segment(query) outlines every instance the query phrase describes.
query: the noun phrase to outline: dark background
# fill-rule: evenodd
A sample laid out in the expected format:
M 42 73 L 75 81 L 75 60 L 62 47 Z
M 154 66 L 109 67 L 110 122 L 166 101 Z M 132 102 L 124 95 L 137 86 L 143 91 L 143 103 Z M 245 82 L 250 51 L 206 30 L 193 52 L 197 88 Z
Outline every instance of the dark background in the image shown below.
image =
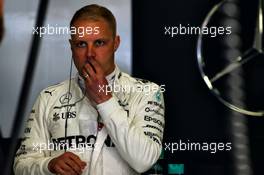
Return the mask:
M 166 122 L 164 142 L 179 142 L 180 139 L 185 141 L 189 140 L 195 142 L 230 142 L 229 117 L 230 110 L 218 101 L 209 91 L 201 77 L 197 66 L 196 55 L 196 51 L 197 35 L 179 35 L 172 38 L 164 34 L 165 31 L 164 26 L 177 26 L 180 24 L 194 26 L 201 26 L 204 19 L 207 14 L 218 1 L 204 0 L 191 0 L 187 1 L 181 0 L 168 0 L 164 1 L 160 0 L 153 1 L 149 0 L 142 0 L 133 2 L 133 75 L 153 81 L 157 83 L 166 85 L 165 99 L 166 111 Z M 171 163 L 184 164 L 185 174 L 198 175 L 224 175 L 233 174 L 233 165 L 231 152 L 218 152 L 214 154 L 207 152 L 190 151 L 169 153 L 171 152 L 165 151 L 165 174 L 166 172 L 166 164 Z M 240 116 L 248 118 L 249 128 L 251 157 L 254 174 L 259 175 L 263 174 L 262 169 L 263 157 L 264 135 L 263 118 Z M 257 1 L 241 2 L 241 16 L 243 28 L 243 49 L 251 46 L 253 39 Z M 258 75 L 258 85 L 264 84 L 261 80 L 262 75 Z M 214 53 L 214 49 L 209 52 Z

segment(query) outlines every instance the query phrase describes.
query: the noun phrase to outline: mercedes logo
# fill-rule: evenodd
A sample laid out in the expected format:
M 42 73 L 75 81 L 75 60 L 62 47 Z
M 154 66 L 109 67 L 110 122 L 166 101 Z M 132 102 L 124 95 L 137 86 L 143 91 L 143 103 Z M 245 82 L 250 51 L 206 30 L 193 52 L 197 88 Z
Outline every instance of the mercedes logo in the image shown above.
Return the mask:
M 72 97 L 72 94 L 69 92 L 67 92 L 67 93 L 61 96 L 59 100 L 62 105 L 67 104 L 69 103 Z

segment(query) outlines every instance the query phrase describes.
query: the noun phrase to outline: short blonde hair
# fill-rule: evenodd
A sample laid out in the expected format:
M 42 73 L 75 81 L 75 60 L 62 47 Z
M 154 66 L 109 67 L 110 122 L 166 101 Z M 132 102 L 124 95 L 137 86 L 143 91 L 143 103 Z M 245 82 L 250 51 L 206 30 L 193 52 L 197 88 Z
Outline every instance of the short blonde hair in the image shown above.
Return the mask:
M 70 27 L 74 26 L 74 24 L 77 20 L 82 19 L 89 19 L 97 21 L 98 20 L 102 19 L 106 21 L 109 25 L 110 29 L 112 30 L 113 36 L 116 36 L 116 20 L 114 16 L 110 10 L 105 7 L 96 4 L 92 4 L 83 7 L 77 11 L 75 13 L 71 20 L 70 25 Z

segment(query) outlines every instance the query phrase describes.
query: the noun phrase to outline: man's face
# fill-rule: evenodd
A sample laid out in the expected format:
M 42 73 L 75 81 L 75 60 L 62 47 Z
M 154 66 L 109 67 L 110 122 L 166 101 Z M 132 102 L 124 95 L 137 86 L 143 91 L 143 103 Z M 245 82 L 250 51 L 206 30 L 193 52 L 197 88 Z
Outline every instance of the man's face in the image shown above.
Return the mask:
M 106 75 L 110 74 L 115 68 L 114 61 L 114 53 L 117 49 L 119 45 L 120 41 L 119 36 L 113 36 L 113 33 L 108 24 L 105 20 L 93 20 L 81 19 L 74 22 L 74 26 L 76 29 L 81 28 L 85 30 L 87 28 L 92 30 L 92 32 L 87 32 L 89 33 L 83 32 L 72 35 L 72 39 L 70 40 L 72 55 L 75 65 L 81 75 L 83 66 L 91 59 L 95 59 L 101 67 Z

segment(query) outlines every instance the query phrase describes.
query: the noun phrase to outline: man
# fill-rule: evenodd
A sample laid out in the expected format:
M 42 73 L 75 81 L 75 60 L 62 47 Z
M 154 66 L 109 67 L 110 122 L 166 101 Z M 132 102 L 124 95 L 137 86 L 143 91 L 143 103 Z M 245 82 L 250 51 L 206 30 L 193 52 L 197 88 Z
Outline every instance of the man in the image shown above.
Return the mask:
M 78 71 L 78 75 L 74 78 L 43 90 L 37 100 L 28 119 L 21 145 L 16 155 L 14 163 L 14 170 L 16 175 L 25 174 L 47 174 L 76 175 L 80 174 L 101 175 L 137 174 L 147 171 L 157 160 L 161 152 L 164 122 L 164 103 L 160 87 L 153 83 L 133 78 L 119 70 L 114 61 L 114 54 L 120 44 L 120 38 L 116 34 L 116 22 L 112 13 L 104 7 L 97 5 L 88 5 L 77 11 L 70 22 L 71 29 L 89 29 L 83 36 L 73 32 L 70 41 L 73 60 Z

